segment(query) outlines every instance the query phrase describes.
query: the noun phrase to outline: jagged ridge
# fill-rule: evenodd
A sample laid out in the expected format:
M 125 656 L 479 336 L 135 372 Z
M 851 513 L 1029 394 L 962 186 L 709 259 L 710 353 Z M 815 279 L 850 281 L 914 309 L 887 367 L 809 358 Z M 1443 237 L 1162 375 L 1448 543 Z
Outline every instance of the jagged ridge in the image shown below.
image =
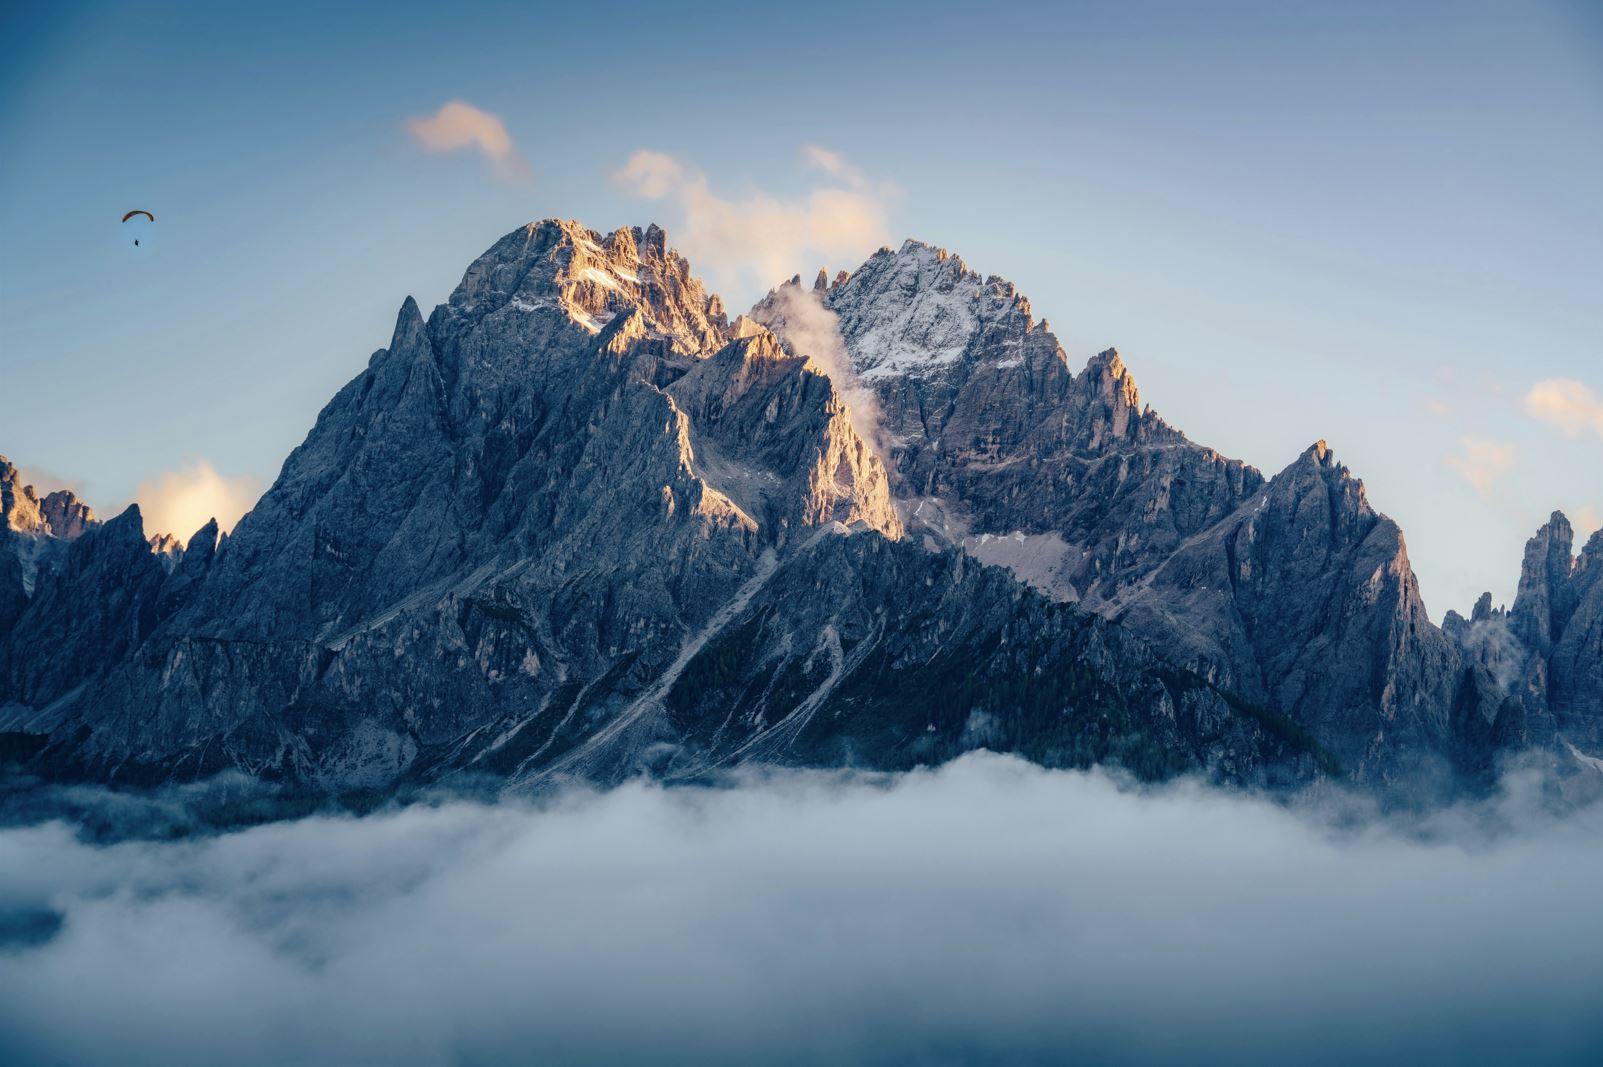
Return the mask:
M 551 219 L 510 232 L 470 266 L 452 296 L 426 319 L 408 298 L 390 342 L 326 407 L 269 492 L 225 541 L 211 524 L 184 549 L 145 542 L 136 509 L 101 527 L 71 498 L 40 500 L 3 478 L 8 552 L 0 554 L 0 729 L 51 732 L 34 769 L 120 780 L 187 777 L 232 767 L 334 790 L 483 773 L 524 785 L 649 773 L 696 777 L 746 760 L 901 768 L 986 744 L 1060 766 L 1112 761 L 1154 778 L 1194 769 L 1224 781 L 1279 786 L 1333 773 L 1388 789 L 1439 771 L 1448 786 L 1487 779 L 1500 752 L 1534 742 L 1595 751 L 1599 713 L 1599 539 L 1572 561 L 1569 527 L 1557 518 L 1534 543 L 1512 617 L 1483 610 L 1440 631 L 1426 617 L 1398 527 L 1370 507 L 1361 485 L 1320 441 L 1274 478 L 1191 442 L 1147 408 L 1117 351 L 1100 352 L 1079 374 L 1016 287 L 917 241 L 767 302 L 733 325 L 656 227 L 601 233 Z M 836 322 L 853 369 L 816 360 L 775 308 L 800 295 Z M 865 387 L 880 420 L 865 435 L 850 408 Z M 1519 652 L 1492 654 L 1485 636 L 1501 624 Z

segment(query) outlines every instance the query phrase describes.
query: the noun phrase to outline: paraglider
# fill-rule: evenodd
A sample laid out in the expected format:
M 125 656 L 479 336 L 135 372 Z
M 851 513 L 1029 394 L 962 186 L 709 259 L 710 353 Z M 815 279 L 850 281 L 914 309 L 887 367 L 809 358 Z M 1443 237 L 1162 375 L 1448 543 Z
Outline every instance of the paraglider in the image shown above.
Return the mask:
M 145 216 L 152 224 L 155 220 L 153 214 L 148 211 L 142 210 L 131 210 L 122 217 L 122 222 L 126 224 L 131 219 L 136 216 L 141 215 Z M 139 241 L 137 238 L 133 241 L 135 246 L 139 246 Z

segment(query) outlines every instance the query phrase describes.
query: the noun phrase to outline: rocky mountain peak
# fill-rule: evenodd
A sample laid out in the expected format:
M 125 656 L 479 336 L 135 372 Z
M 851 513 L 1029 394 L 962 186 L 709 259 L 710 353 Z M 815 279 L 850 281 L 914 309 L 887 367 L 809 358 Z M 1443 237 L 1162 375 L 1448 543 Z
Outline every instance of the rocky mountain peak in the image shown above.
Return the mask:
M 98 522 L 92 508 L 78 499 L 71 490 L 56 490 L 47 495 L 41 503 L 40 510 L 50 534 L 70 541 L 77 538 Z
M 1571 526 L 1558 514 L 1532 539 L 1511 619 L 1482 598 L 1470 619 L 1449 615 L 1450 640 L 1424 614 L 1400 529 L 1368 506 L 1362 483 L 1318 440 L 1274 477 L 1190 441 L 1147 409 L 1119 351 L 1108 347 L 1075 374 L 1052 331 L 1013 284 L 918 240 L 878 252 L 856 272 L 797 277 L 732 324 L 658 226 L 599 232 L 555 218 L 517 228 L 484 252 L 427 320 L 413 299 L 402 303 L 392 340 L 330 401 L 272 486 L 225 544 L 212 522 L 188 542 L 146 541 L 137 507 L 102 525 L 68 494 L 40 498 L 0 459 L 6 526 L 0 557 L 0 721 L 51 732 L 52 755 L 99 773 L 197 777 L 230 767 L 343 789 L 469 773 L 521 783 L 572 776 L 612 782 L 639 772 L 690 775 L 755 759 L 873 767 L 936 761 L 983 742 L 1069 766 L 1109 758 L 1159 776 L 1188 769 L 1234 781 L 1333 773 L 1384 784 L 1419 760 L 1482 772 L 1538 718 L 1595 748 L 1603 732 L 1603 534 L 1575 561 Z
M 1597 651 L 1603 648 L 1603 530 L 1591 536 L 1578 557 L 1574 555 L 1574 529 L 1564 513 L 1555 511 L 1527 542 L 1514 604 L 1508 613 L 1508 628 L 1521 647 L 1523 672 L 1521 694 L 1529 713 L 1548 731 L 1562 731 L 1567 739 L 1592 749 L 1603 746 L 1603 658 Z
M 0 456 L 0 515 L 4 520 L 4 528 L 18 533 L 31 534 L 41 531 L 44 522 L 38 498 L 33 486 L 24 484 L 20 472 L 4 456 Z
M 666 234 L 660 227 L 622 229 L 603 235 L 570 220 L 549 219 L 529 224 L 504 236 L 470 266 L 445 307 L 449 317 L 475 319 L 498 312 L 559 314 L 595 335 L 616 317 L 638 307 L 654 330 L 672 341 L 676 349 L 688 353 L 715 349 L 728 337 L 728 323 L 720 299 L 708 293 L 690 271 L 688 262 L 668 246 Z
M 1576 593 L 1571 579 L 1576 566 L 1573 554 L 1574 529 L 1561 511 L 1554 511 L 1544 525 L 1527 541 L 1514 606 L 1511 615 L 1515 634 L 1532 650 L 1545 651 L 1559 639 L 1575 607 Z
M 1123 379 L 1129 373 L 1117 349 L 1111 347 L 1098 353 L 1089 360 L 1085 369 L 1086 373 L 1093 376 L 1113 380 Z
M 1547 555 L 1559 560 L 1573 547 L 1574 537 L 1574 529 L 1564 512 L 1556 509 L 1538 530 L 1527 547 L 1541 547 Z
M 1012 284 L 994 276 L 981 277 L 942 249 L 912 241 L 877 254 L 824 299 L 836 313 L 854 365 L 879 396 L 900 492 L 919 498 L 912 517 L 932 516 L 930 533 L 955 539 L 981 561 L 1001 564 L 1042 591 L 1120 620 L 1184 665 L 1340 737 L 1337 755 L 1371 775 L 1390 773 L 1368 749 L 1380 722 L 1406 720 L 1408 730 L 1435 730 L 1416 710 L 1451 703 L 1458 681 L 1445 666 L 1455 653 L 1425 615 L 1400 528 L 1370 507 L 1363 484 L 1318 440 L 1268 482 L 1258 470 L 1193 443 L 1143 405 L 1137 385 L 1117 350 L 1106 348 L 1073 375 L 1058 341 Z M 1380 664 L 1373 672 L 1333 672 L 1333 661 Z
M 69 490 L 55 490 L 41 499 L 33 485 L 24 484 L 21 472 L 5 456 L 0 456 L 0 528 L 27 535 L 47 535 L 67 541 L 74 540 L 98 522 L 92 509 Z
M 827 290 L 826 305 L 840 316 L 842 334 L 849 339 L 854 366 L 866 381 L 889 376 L 939 377 L 966 372 L 973 363 L 986 360 L 1014 366 L 1023 364 L 1034 352 L 1056 353 L 1056 341 L 1033 321 L 1028 303 L 1010 282 L 994 276 L 984 278 L 967 268 L 960 256 L 909 238 L 897 252 L 881 250 L 854 273 Z
M 1577 558 L 1575 568 L 1577 574 L 1583 571 L 1596 572 L 1603 569 L 1603 527 L 1592 533 L 1583 547 Z
M 1139 390 L 1116 349 L 1110 348 L 1093 357 L 1074 382 L 1073 389 L 1085 414 L 1081 436 L 1091 448 L 1103 447 L 1105 440 L 1116 440 L 1152 432 L 1161 433 L 1168 428 L 1153 414 L 1143 412 Z
M 172 574 L 178 567 L 185 554 L 184 542 L 177 536 L 169 533 L 160 533 L 149 536 L 148 543 L 152 553 L 166 574 Z
M 1286 477 L 1307 480 L 1316 480 L 1326 486 L 1332 494 L 1332 502 L 1343 504 L 1343 510 L 1356 516 L 1373 517 L 1376 513 L 1368 501 L 1365 486 L 1346 465 L 1338 462 L 1333 450 L 1321 439 L 1312 443 L 1283 473 Z

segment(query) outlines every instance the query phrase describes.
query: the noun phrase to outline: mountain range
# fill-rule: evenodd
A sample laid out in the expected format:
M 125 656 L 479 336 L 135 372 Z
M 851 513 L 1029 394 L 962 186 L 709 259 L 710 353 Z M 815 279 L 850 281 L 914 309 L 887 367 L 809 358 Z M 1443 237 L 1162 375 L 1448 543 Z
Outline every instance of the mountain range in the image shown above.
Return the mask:
M 1388 795 L 1447 796 L 1488 787 L 1510 756 L 1537 757 L 1573 776 L 1603 772 L 1603 531 L 1576 552 L 1570 523 L 1558 512 L 1529 541 L 1513 606 L 1428 617 L 1398 525 L 1370 505 L 1363 485 L 1320 440 L 1272 476 L 1191 441 L 1142 403 L 1131 373 L 1111 348 L 1078 370 L 1014 285 L 919 241 L 881 250 L 855 271 L 788 281 L 733 321 L 656 226 L 603 233 L 550 219 L 513 230 L 477 259 L 429 317 L 408 297 L 387 345 L 329 402 L 260 502 L 225 536 L 213 521 L 182 542 L 145 531 L 137 505 L 104 523 L 69 491 L 40 496 L 0 457 L 0 754 L 39 778 L 141 784 L 196 780 L 229 770 L 329 793 L 478 778 L 517 790 L 647 776 L 691 781 L 748 763 L 899 770 L 989 747 L 1053 766 L 1116 765 L 1145 780 L 1194 773 L 1223 784 L 1279 790 L 1332 780 Z

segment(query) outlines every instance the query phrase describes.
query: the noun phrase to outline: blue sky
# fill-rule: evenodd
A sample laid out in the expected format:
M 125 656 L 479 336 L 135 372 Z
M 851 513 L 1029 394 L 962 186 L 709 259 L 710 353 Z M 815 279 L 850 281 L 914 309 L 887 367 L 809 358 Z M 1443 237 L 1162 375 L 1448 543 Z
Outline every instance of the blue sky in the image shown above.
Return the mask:
M 1401 522 L 1432 614 L 1467 604 L 1484 587 L 1511 598 L 1523 539 L 1556 507 L 1586 533 L 1603 519 L 1603 16 L 1596 4 L 1446 4 L 1018 4 L 992 10 L 923 4 L 675 5 L 280 5 L 253 13 L 198 5 L 9 5 L 0 17 L 0 194 L 9 209 L 0 259 L 0 450 L 41 478 L 73 483 L 102 511 L 190 487 L 202 462 L 217 475 L 196 493 L 265 486 L 327 398 L 385 343 L 403 296 L 439 303 L 477 253 L 524 220 L 561 214 L 602 229 L 657 220 L 705 254 L 703 266 L 737 311 L 771 280 L 761 274 L 852 267 L 879 243 L 916 235 L 1020 284 L 1078 364 L 1103 347 L 1119 346 L 1150 404 L 1192 437 L 1274 473 L 1320 437 L 1365 480 L 1374 504 Z M 407 125 L 456 100 L 500 120 L 513 154 L 431 151 Z M 644 149 L 681 167 L 673 193 L 655 200 L 633 195 L 614 175 Z M 766 247 L 714 241 L 698 221 L 708 210 L 773 226 Z M 137 206 L 159 217 L 137 250 L 116 220 Z M 803 154 L 810 145 L 839 154 L 833 174 Z

